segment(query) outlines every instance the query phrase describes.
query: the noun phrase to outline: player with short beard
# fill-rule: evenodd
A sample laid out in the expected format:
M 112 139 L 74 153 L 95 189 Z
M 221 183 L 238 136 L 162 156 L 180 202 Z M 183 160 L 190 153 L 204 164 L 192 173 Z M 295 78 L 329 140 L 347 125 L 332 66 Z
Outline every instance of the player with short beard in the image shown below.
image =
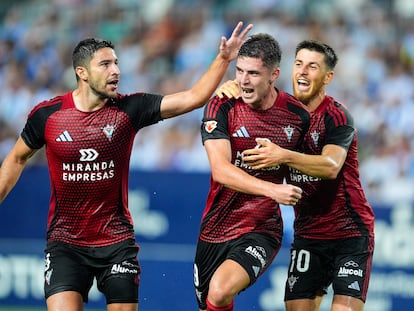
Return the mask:
M 256 140 L 263 148 L 244 150 L 244 161 L 257 170 L 276 165 L 287 165 L 291 168 L 286 181 L 303 188 L 302 198 L 295 204 L 294 239 L 291 250 L 291 259 L 285 291 L 286 311 L 317 311 L 328 286 L 332 284 L 334 295 L 330 311 L 362 311 L 367 297 L 374 247 L 374 213 L 365 196 L 359 177 L 356 131 L 351 114 L 345 105 L 326 94 L 326 87 L 333 79 L 335 66 L 338 59 L 334 50 L 325 43 L 306 39 L 297 45 L 292 77 L 294 95 L 306 105 L 312 113 L 311 124 L 300 153 L 261 139 Z M 225 88 L 221 88 L 219 92 L 231 96 L 240 96 L 235 83 L 230 82 Z
M 108 311 L 136 311 L 138 307 L 138 294 L 140 267 L 137 256 L 138 248 L 135 238 L 131 216 L 128 207 L 128 186 L 129 162 L 134 138 L 140 129 L 165 119 L 180 115 L 203 106 L 210 97 L 226 72 L 231 61 L 235 59 L 246 34 L 250 31 L 252 25 L 244 27 L 240 21 L 229 39 L 222 37 L 219 53 L 206 72 L 191 89 L 166 96 L 138 92 L 128 95 L 118 93 L 120 74 L 117 55 L 111 42 L 93 38 L 82 40 L 74 49 L 72 59 L 77 81 L 77 89 L 36 105 L 29 115 L 21 136 L 3 162 L 0 171 L 0 202 L 12 190 L 31 156 L 45 145 L 51 184 L 51 194 L 47 232 L 47 244 L 45 252 L 45 293 L 48 311 L 66 310 L 83 311 L 83 303 L 88 301 L 88 294 L 95 278 L 99 290 L 105 295 Z M 102 168 L 100 173 L 109 178 L 96 179 L 93 171 L 75 171 L 87 167 L 85 163 L 96 164 Z M 76 179 L 65 179 L 62 175 L 67 173 L 64 168 L 76 168 L 68 174 L 76 174 Z M 111 163 L 110 168 L 102 163 Z

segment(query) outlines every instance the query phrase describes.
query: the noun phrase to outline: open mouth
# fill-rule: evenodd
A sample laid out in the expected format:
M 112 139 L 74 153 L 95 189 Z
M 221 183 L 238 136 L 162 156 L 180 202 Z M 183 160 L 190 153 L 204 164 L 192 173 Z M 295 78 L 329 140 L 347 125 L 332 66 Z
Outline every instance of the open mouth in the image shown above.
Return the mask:
M 308 81 L 304 79 L 298 79 L 297 82 L 298 88 L 299 90 L 303 90 L 303 91 L 308 89 L 310 85 L 309 81 Z
M 248 88 L 241 88 L 241 89 L 244 95 L 245 94 L 250 94 L 254 92 L 254 89 Z
M 119 80 L 111 80 L 113 81 L 109 81 L 108 84 L 109 85 L 113 86 L 115 88 L 119 87 L 118 86 Z

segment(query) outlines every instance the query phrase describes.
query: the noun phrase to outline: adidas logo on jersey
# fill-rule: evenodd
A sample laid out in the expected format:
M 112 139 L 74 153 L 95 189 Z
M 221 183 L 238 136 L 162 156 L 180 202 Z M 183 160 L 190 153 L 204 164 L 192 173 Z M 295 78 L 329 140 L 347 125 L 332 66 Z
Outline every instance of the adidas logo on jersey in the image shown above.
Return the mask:
M 236 131 L 236 132 L 231 135 L 234 137 L 246 137 L 244 138 L 250 137 L 250 136 L 245 126 L 242 126 L 241 128 Z
M 256 277 L 257 277 L 261 269 L 260 267 L 256 266 L 252 266 L 252 268 Z
M 358 282 L 356 281 L 355 281 L 349 285 L 348 286 L 349 289 L 351 289 L 355 290 L 360 291 L 360 287 Z
M 71 136 L 67 130 L 66 130 L 58 136 L 55 140 L 58 142 L 72 142 L 73 140 Z

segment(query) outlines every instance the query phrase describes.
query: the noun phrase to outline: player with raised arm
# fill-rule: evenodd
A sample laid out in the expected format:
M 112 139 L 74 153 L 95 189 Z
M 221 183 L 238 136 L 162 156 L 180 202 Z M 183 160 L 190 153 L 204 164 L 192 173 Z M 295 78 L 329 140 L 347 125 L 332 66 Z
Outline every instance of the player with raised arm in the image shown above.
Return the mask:
M 137 256 L 138 252 L 131 216 L 128 207 L 128 185 L 129 163 L 134 137 L 141 128 L 190 111 L 202 107 L 212 94 L 226 72 L 230 62 L 236 58 L 239 48 L 252 25 L 244 27 L 240 21 L 229 39 L 222 37 L 218 55 L 204 74 L 191 89 L 166 96 L 138 92 L 128 95 L 118 93 L 120 78 L 117 55 L 111 42 L 99 39 L 91 38 L 80 41 L 73 51 L 72 57 L 77 83 L 77 89 L 36 105 L 29 115 L 21 136 L 3 162 L 0 171 L 0 202 L 12 190 L 31 156 L 45 145 L 51 184 L 51 194 L 47 230 L 47 243 L 45 251 L 45 294 L 48 311 L 82 311 L 94 279 L 96 279 L 98 288 L 105 296 L 108 311 L 136 311 L 138 307 L 138 291 L 140 275 L 140 267 Z

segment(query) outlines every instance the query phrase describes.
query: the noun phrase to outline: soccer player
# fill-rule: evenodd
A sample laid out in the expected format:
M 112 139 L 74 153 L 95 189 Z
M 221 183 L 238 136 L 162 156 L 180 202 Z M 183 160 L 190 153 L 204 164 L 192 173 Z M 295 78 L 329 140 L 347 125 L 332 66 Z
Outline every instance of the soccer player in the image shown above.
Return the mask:
M 202 137 L 211 167 L 211 185 L 201 223 L 194 264 L 194 282 L 199 309 L 211 311 L 215 310 L 230 311 L 234 309 L 234 299 L 236 295 L 254 283 L 266 270 L 280 249 L 283 229 L 279 203 L 294 205 L 301 197 L 301 188 L 283 183 L 284 170 L 277 165 L 270 168 L 254 171 L 243 160 L 242 151 L 251 147 L 260 148 L 255 139 L 261 137 L 290 149 L 297 148 L 308 129 L 310 116 L 305 106 L 292 96 L 274 87 L 280 72 L 281 51 L 278 42 L 268 34 L 256 34 L 247 39 L 240 49 L 236 65 L 236 80 L 242 92 L 241 100 L 213 97 L 205 108 L 202 129 Z
M 83 302 L 87 302 L 89 290 L 95 277 L 99 290 L 105 295 L 108 311 L 138 311 L 138 294 L 140 267 L 137 256 L 138 251 L 127 201 L 129 161 L 134 137 L 141 128 L 190 111 L 205 105 L 226 72 L 230 62 L 236 58 L 239 49 L 252 24 L 243 29 L 243 23 L 239 22 L 228 40 L 222 36 L 218 54 L 206 72 L 191 89 L 178 93 L 164 96 L 139 92 L 129 95 L 119 94 L 120 73 L 116 54 L 112 42 L 91 38 L 83 40 L 75 47 L 72 57 L 78 86 L 75 90 L 36 105 L 29 115 L 21 136 L 3 162 L 0 171 L 0 202 L 12 190 L 31 156 L 45 145 L 51 183 L 51 194 L 47 233 L 47 245 L 45 251 L 45 280 L 44 287 L 48 311 L 66 310 L 83 311 Z
M 291 257 L 285 291 L 286 311 L 317 311 L 328 286 L 332 284 L 334 294 L 331 311 L 362 311 L 366 300 L 370 276 L 374 246 L 374 213 L 364 194 L 359 177 L 357 149 L 357 136 L 352 117 L 346 106 L 326 94 L 326 87 L 334 78 L 334 69 L 338 59 L 334 50 L 326 44 L 311 40 L 306 40 L 299 43 L 296 48 L 292 78 L 294 95 L 309 108 L 312 114 L 310 131 L 306 134 L 302 152 L 295 152 L 273 143 L 258 139 L 258 143 L 263 148 L 244 150 L 244 162 L 258 170 L 285 164 L 291 167 L 286 180 L 304 189 L 302 197 L 295 206 L 294 239 L 291 250 Z M 223 92 L 229 96 L 237 96 L 237 90 L 234 85 Z

